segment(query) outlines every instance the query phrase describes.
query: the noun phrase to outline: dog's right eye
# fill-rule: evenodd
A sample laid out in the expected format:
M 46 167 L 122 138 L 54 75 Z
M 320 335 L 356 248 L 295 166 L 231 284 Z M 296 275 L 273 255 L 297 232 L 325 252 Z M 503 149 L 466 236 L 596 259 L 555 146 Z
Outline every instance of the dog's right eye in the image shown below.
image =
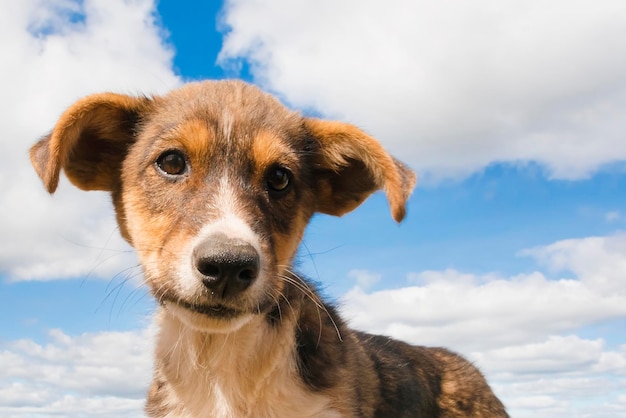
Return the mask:
M 266 175 L 266 186 L 269 191 L 275 195 L 279 195 L 285 193 L 289 189 L 291 185 L 292 175 L 290 171 L 286 168 L 277 166 L 272 168 Z
M 156 165 L 159 171 L 166 175 L 173 176 L 178 176 L 184 174 L 187 170 L 187 165 L 186 160 L 184 156 L 181 152 L 175 150 L 167 151 L 160 155 L 156 161 Z

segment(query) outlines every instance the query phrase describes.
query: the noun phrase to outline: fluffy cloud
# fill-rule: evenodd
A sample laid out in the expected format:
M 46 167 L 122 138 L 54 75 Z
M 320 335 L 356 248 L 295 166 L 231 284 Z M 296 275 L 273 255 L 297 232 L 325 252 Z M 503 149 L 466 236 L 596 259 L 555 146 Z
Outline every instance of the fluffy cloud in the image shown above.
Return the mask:
M 108 332 L 85 334 L 73 338 L 58 330 L 50 330 L 46 344 L 39 344 L 31 340 L 18 340 L 0 344 L 0 363 L 4 365 L 0 373 L 0 415 L 10 417 L 31 417 L 57 415 L 66 416 L 100 416 L 105 417 L 140 416 L 145 400 L 145 394 L 151 378 L 152 350 L 152 331 L 147 330 L 132 332 Z
M 549 269 L 551 274 L 564 273 L 572 277 L 552 278 L 540 272 L 505 278 L 494 274 L 480 276 L 451 270 L 422 272 L 408 275 L 410 285 L 403 288 L 369 292 L 358 285 L 344 296 L 344 311 L 355 327 L 400 338 L 417 344 L 446 346 L 462 352 L 482 368 L 513 412 L 513 416 L 533 416 L 568 417 L 575 412 L 587 416 L 613 416 L 626 412 L 626 406 L 619 396 L 626 388 L 626 340 L 615 341 L 614 335 L 607 332 L 593 338 L 582 337 L 586 329 L 626 317 L 626 280 L 622 274 L 626 269 L 626 234 L 565 240 L 547 246 L 525 250 L 520 254 L 532 256 Z
M 0 140 L 3 151 L 3 169 L 0 173 L 0 190 L 3 194 L 0 209 L 0 227 L 5 237 L 0 244 L 0 274 L 11 280 L 46 279 L 89 275 L 109 277 L 136 263 L 133 255 L 119 237 L 107 196 L 94 194 L 88 197 L 63 182 L 57 195 L 50 199 L 28 162 L 28 148 L 41 136 L 49 131 L 64 108 L 83 95 L 110 90 L 135 94 L 164 92 L 180 82 L 171 69 L 172 51 L 165 45 L 160 27 L 155 23 L 153 0 L 26 0 L 21 2 L 3 3 L 0 7 L 0 39 L 4 39 L 0 67 L 3 97 L 0 120 L 4 132 Z
M 228 0 L 222 24 L 226 33 L 221 59 L 236 66 L 242 58 L 250 63 L 254 78 L 298 107 L 311 108 L 328 116 L 349 119 L 371 132 L 426 176 L 445 177 L 464 175 L 496 162 L 538 161 L 546 166 L 551 177 L 572 179 L 585 177 L 603 165 L 626 160 L 626 122 L 622 116 L 626 110 L 626 3 L 618 1 L 585 2 L 561 0 L 548 3 L 539 0 L 498 3 L 487 1 L 453 3 L 401 0 L 382 3 L 374 0 L 332 1 Z
M 609 238 L 603 237 L 591 237 L 583 240 L 577 239 L 563 240 L 543 248 L 531 249 L 521 252 L 535 257 L 554 271 L 570 271 L 577 275 L 586 286 L 606 295 L 624 295 L 626 288 L 626 280 L 624 280 L 624 271 L 626 271 L 626 234 L 621 233 Z
M 585 285 L 579 280 L 567 279 L 551 280 L 540 273 L 495 279 L 470 275 L 472 280 L 457 280 L 459 273 L 450 269 L 441 273 L 427 272 L 411 277 L 438 276 L 424 285 L 378 291 L 369 293 L 356 286 L 345 296 L 347 313 L 352 319 L 355 326 L 425 344 L 440 344 L 458 347 L 464 351 L 475 350 L 519 344 L 556 333 L 564 332 L 626 315 L 626 294 L 605 295 L 597 289 Z M 373 310 L 372 306 L 385 307 L 380 310 Z

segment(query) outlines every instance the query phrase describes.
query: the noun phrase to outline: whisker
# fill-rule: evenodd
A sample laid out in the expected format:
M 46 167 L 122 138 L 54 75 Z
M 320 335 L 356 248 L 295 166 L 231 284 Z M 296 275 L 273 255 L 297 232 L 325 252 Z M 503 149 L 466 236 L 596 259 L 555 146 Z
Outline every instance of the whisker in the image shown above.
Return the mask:
M 318 315 L 320 310 L 324 312 L 330 320 L 335 330 L 340 341 L 343 341 L 343 338 L 339 329 L 339 328 L 334 319 L 323 302 L 314 290 L 309 285 L 287 266 L 279 266 L 289 275 L 282 274 L 277 276 L 282 280 L 293 285 L 294 287 L 302 292 L 304 296 L 314 303 L 318 310 Z M 321 317 L 320 316 L 320 331 L 322 326 Z

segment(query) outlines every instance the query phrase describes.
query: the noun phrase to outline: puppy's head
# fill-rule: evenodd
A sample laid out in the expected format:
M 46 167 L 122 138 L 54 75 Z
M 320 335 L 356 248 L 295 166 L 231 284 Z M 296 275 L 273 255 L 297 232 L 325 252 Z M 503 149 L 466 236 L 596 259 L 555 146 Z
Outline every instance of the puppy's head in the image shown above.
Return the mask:
M 50 194 L 56 190 L 61 168 L 74 185 L 84 190 L 103 190 L 111 192 L 122 236 L 136 248 L 153 294 L 164 307 L 189 325 L 200 329 L 226 332 L 237 328 L 254 316 L 266 312 L 275 306 L 285 285 L 285 276 L 310 218 L 316 211 L 339 216 L 357 207 L 375 190 L 382 189 L 386 192 L 394 220 L 401 221 L 405 214 L 405 203 L 415 183 L 415 174 L 386 153 L 376 141 L 354 126 L 303 117 L 287 109 L 272 97 L 245 83 L 233 81 L 191 83 L 162 97 L 142 98 L 108 93 L 86 97 L 66 110 L 51 133 L 31 148 L 31 161 Z

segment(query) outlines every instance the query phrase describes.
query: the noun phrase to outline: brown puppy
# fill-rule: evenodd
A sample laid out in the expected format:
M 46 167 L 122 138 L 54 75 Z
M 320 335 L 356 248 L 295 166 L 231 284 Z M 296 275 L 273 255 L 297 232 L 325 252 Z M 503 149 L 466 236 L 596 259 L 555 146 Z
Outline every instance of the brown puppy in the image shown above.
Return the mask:
M 291 263 L 309 220 L 316 211 L 339 216 L 354 209 L 375 190 L 385 190 L 394 220 L 401 221 L 405 214 L 405 204 L 415 184 L 415 174 L 386 153 L 376 141 L 352 125 L 301 117 L 253 86 L 237 81 L 191 83 L 163 97 L 145 98 L 106 93 L 81 99 L 63 114 L 52 132 L 31 148 L 31 161 L 50 194 L 57 188 L 61 168 L 77 188 L 110 191 L 123 237 L 136 248 L 152 293 L 160 303 L 154 379 L 145 408 L 151 417 L 502 417 L 508 416 L 478 370 L 464 359 L 444 349 L 413 346 L 381 336 L 370 335 L 350 329 L 333 308 L 322 301 L 311 284 L 293 272 Z

